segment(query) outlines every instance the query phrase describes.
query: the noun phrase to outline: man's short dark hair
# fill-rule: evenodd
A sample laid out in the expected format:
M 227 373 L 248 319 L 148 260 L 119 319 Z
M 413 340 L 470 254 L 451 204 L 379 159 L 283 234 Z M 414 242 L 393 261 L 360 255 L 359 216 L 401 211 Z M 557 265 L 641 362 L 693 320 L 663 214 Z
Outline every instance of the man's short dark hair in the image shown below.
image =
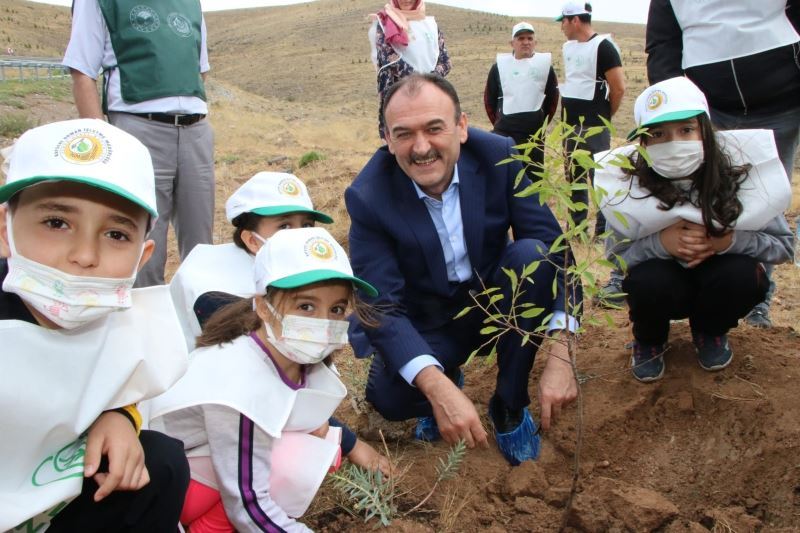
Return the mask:
M 437 73 L 419 73 L 415 72 L 401 79 L 390 87 L 386 92 L 384 96 L 381 109 L 381 113 L 384 119 L 384 124 L 386 124 L 385 110 L 389 102 L 395 94 L 402 90 L 410 96 L 416 95 L 424 85 L 429 83 L 433 85 L 449 96 L 454 105 L 456 123 L 460 119 L 462 112 L 459 98 L 455 87 L 443 77 Z
M 580 15 L 564 16 L 569 20 L 577 17 L 582 23 L 591 23 L 591 16 L 592 8 L 591 4 L 587 2 L 584 6 L 585 10 L 589 13 Z

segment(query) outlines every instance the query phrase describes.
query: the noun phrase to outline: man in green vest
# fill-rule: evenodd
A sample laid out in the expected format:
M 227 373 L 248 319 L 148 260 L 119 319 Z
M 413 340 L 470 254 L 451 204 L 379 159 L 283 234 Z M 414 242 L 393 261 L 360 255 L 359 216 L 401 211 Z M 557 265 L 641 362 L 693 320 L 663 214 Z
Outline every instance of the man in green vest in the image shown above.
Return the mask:
M 204 86 L 205 73 L 210 69 L 207 56 L 205 24 L 199 0 L 73 0 L 72 32 L 63 63 L 71 69 L 75 101 L 80 117 L 103 119 L 106 115 L 109 122 L 132 134 L 148 147 L 156 174 L 158 219 L 150 237 L 157 243 L 151 262 L 137 275 L 137 287 L 163 284 L 169 221 L 173 223 L 182 260 L 196 244 L 212 243 L 214 199 L 213 133 L 207 117 L 208 110 Z M 102 100 L 98 95 L 96 79 L 102 70 L 103 76 Z

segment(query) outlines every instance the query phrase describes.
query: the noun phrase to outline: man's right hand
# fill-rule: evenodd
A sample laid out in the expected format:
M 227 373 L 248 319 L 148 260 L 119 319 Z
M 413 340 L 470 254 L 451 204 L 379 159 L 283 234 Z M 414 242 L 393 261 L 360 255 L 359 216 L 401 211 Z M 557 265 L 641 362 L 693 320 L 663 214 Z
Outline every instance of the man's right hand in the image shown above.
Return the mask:
M 428 366 L 417 374 L 414 383 L 427 398 L 432 406 L 434 416 L 443 439 L 449 444 L 454 444 L 463 438 L 470 449 L 477 445 L 488 446 L 487 433 L 482 424 L 473 403 L 448 377 L 435 366 Z

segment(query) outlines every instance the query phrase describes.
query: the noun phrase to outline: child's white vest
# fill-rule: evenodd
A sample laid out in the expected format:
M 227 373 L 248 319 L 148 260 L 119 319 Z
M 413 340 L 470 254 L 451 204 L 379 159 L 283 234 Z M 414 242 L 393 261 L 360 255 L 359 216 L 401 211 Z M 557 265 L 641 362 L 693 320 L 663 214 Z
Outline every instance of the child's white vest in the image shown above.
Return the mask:
M 194 305 L 198 297 L 207 292 L 219 291 L 242 297 L 252 297 L 255 293 L 253 277 L 254 257 L 232 243 L 217 245 L 196 245 L 177 270 L 169 284 L 171 295 L 177 310 L 188 349 L 194 350 L 196 337 L 200 335 L 201 329 L 194 310 Z
M 779 158 L 772 132 L 768 130 L 734 130 L 717 132 L 717 140 L 723 150 L 729 154 L 734 165 L 749 163 L 752 167 L 741 185 L 738 195 L 744 209 L 735 223 L 735 229 L 757 231 L 763 229 L 768 223 L 787 209 L 791 201 L 791 188 L 783 166 Z M 595 160 L 604 166 L 595 171 L 594 189 L 604 195 L 600 203 L 602 211 L 612 228 L 630 240 L 637 240 L 666 228 L 682 219 L 698 224 L 703 224 L 701 209 L 690 204 L 677 205 L 666 211 L 658 208 L 661 202 L 640 185 L 637 177 L 632 178 L 624 174 L 620 167 L 610 164 L 617 155 L 632 156 L 635 152 L 635 146 L 628 145 L 613 150 L 596 154 Z
M 132 290 L 132 307 L 126 311 L 116 312 L 75 330 L 52 330 L 18 320 L 0 320 L 0 409 L 3 415 L 0 455 L 3 463 L 0 467 L 0 531 L 6 531 L 26 521 L 24 531 L 42 531 L 56 513 L 52 510 L 75 497 L 82 490 L 85 440 L 82 436 L 103 411 L 136 403 L 166 391 L 187 369 L 187 352 L 168 290 L 165 286 Z
M 263 431 L 277 440 L 272 453 L 280 455 L 282 461 L 273 461 L 270 477 L 271 497 L 290 517 L 297 518 L 303 514 L 312 500 L 339 450 L 337 443 L 306 434 L 317 429 L 326 422 L 346 395 L 346 388 L 332 369 L 321 363 L 307 367 L 304 389 L 292 390 L 283 382 L 277 370 L 261 348 L 248 336 L 243 336 L 226 345 L 196 349 L 191 355 L 191 362 L 187 373 L 170 390 L 149 402 L 150 414 L 153 419 L 184 408 L 208 404 L 222 405 L 235 410 L 249 418 Z

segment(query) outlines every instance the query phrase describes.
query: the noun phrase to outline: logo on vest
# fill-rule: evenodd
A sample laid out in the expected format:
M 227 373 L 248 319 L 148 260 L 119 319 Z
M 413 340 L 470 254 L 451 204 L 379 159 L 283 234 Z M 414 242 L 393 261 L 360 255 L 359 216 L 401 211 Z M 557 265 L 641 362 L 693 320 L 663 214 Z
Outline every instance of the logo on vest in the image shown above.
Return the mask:
M 160 26 L 160 20 L 158 15 L 151 7 L 143 5 L 137 5 L 132 8 L 130 12 L 130 22 L 134 29 L 140 32 L 149 33 L 156 31 Z
M 305 243 L 304 250 L 306 256 L 318 259 L 318 260 L 327 261 L 335 259 L 336 253 L 331 243 L 322 238 L 312 238 Z
M 90 129 L 82 129 L 74 132 L 63 138 L 58 144 L 55 151 L 61 158 L 67 162 L 75 164 L 92 164 L 98 162 L 106 163 L 110 157 L 112 151 L 109 143 L 105 137 L 98 131 Z
M 296 179 L 291 178 L 287 178 L 280 181 L 278 185 L 278 189 L 279 193 L 283 195 L 295 197 L 301 195 L 301 189 Z
M 181 37 L 190 37 L 192 33 L 191 22 L 183 15 L 179 13 L 170 13 L 167 18 L 168 25 L 174 33 Z
M 39 487 L 59 481 L 71 478 L 83 478 L 83 473 L 85 450 L 85 439 L 81 438 L 64 447 L 55 454 L 50 456 L 43 460 L 33 473 L 31 480 L 32 485 Z
M 660 90 L 656 90 L 648 97 L 646 106 L 649 111 L 654 111 L 667 102 L 668 99 L 666 94 Z

